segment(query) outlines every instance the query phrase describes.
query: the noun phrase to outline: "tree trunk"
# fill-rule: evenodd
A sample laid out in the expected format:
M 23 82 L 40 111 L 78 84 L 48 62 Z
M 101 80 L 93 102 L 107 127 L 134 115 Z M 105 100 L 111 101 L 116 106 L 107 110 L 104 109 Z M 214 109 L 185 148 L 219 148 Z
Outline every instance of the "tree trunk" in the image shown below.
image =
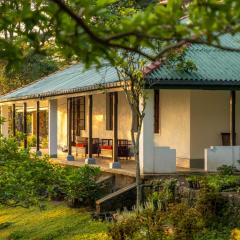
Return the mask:
M 138 131 L 136 134 L 137 135 L 135 139 L 135 134 L 133 130 L 132 128 L 131 133 L 131 134 L 134 150 L 134 156 L 136 164 L 136 191 L 137 189 L 136 198 L 136 206 L 137 210 L 138 210 L 142 202 L 142 188 L 141 183 L 142 185 L 141 178 L 140 169 L 139 152 L 139 142 L 141 130 L 142 124 L 142 118 L 140 118 L 138 129 Z
M 141 181 L 140 170 L 139 155 L 139 151 L 138 151 L 133 155 L 135 155 L 136 167 L 136 191 L 137 189 L 136 198 L 136 206 L 137 210 L 138 210 L 142 202 L 142 196 Z

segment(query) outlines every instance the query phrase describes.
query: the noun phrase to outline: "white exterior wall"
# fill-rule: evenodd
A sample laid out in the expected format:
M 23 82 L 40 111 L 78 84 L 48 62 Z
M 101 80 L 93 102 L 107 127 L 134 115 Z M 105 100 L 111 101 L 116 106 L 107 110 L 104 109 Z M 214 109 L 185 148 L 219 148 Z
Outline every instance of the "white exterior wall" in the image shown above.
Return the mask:
M 160 90 L 160 133 L 154 135 L 155 146 L 168 146 L 176 150 L 177 164 L 179 161 L 186 165 L 185 161 L 189 161 L 190 155 L 190 90 Z
M 176 149 L 170 149 L 168 146 L 164 147 L 156 140 L 156 136 L 154 136 L 154 90 L 147 90 L 147 98 L 146 103 L 145 116 L 143 120 L 141 136 L 140 137 L 139 150 L 140 160 L 140 166 L 141 174 L 152 173 L 171 173 L 176 171 Z
M 239 165 L 238 161 L 240 160 L 240 146 L 216 146 L 209 148 L 205 149 L 205 170 L 208 171 L 213 172 L 217 171 L 217 168 L 224 164 L 227 165 L 231 165 L 237 167 L 239 170 Z
M 62 98 L 58 99 L 58 108 L 57 113 L 58 123 L 57 121 L 58 127 L 58 136 L 57 134 L 58 142 L 58 146 L 65 147 L 63 146 L 67 146 L 67 135 L 68 137 L 67 130 L 67 98 Z
M 154 160 L 155 156 L 154 149 L 154 103 L 154 97 L 153 90 L 148 90 L 146 91 L 147 95 L 145 113 L 145 117 L 144 117 L 142 125 L 142 129 L 140 137 L 139 148 L 139 158 L 141 174 L 146 173 L 153 173 L 154 167 Z M 140 103 L 140 108 L 141 106 L 141 101 Z
M 140 153 L 144 162 L 145 171 L 152 172 L 159 167 L 162 168 L 161 162 L 156 162 L 160 155 L 160 151 L 167 150 L 163 147 L 170 147 L 169 150 L 176 150 L 177 165 L 185 167 L 189 167 L 189 160 L 204 160 L 204 149 L 213 146 L 218 146 L 222 144 L 221 136 L 221 132 L 229 132 L 230 119 L 229 108 L 229 91 L 184 90 L 160 90 L 160 134 L 153 134 L 153 91 L 150 91 L 149 99 L 150 105 L 146 111 L 145 124 L 145 129 L 143 126 L 143 132 L 145 140 L 141 143 L 143 147 Z M 106 130 L 106 94 L 93 95 L 93 138 L 113 138 L 113 132 Z M 131 127 L 131 111 L 126 98 L 123 92 L 119 92 L 119 139 L 131 139 L 130 131 Z M 66 98 L 60 98 L 58 106 L 58 144 L 67 145 L 67 102 Z M 240 94 L 237 93 L 236 119 L 237 135 L 237 143 L 240 144 Z M 88 116 L 86 107 L 86 130 L 81 132 L 81 136 L 88 137 Z M 165 169 L 173 169 L 172 162 L 167 162 L 171 165 Z
M 229 132 L 230 126 L 229 99 L 230 95 L 230 91 L 218 91 L 196 90 L 160 90 L 160 133 L 154 135 L 154 140 L 155 146 L 168 146 L 176 150 L 177 162 L 177 166 L 190 167 L 190 161 L 197 165 L 202 165 L 204 157 L 204 149 L 213 146 L 222 146 L 221 132 Z M 236 119 L 237 141 L 238 145 L 240 142 L 240 93 L 237 91 L 236 108 Z M 199 164 L 198 160 L 202 162 Z
M 106 94 L 97 94 L 93 96 L 93 138 L 109 139 L 113 139 L 113 130 L 106 130 Z M 118 113 L 119 111 L 118 118 L 119 116 L 118 124 L 119 122 L 118 137 L 120 139 L 126 139 L 131 140 L 131 132 L 130 134 L 131 126 L 131 121 L 132 117 L 131 110 L 129 106 L 125 95 L 123 92 L 119 92 L 119 104 Z M 67 146 L 67 98 L 59 98 L 58 101 L 58 146 Z M 86 117 L 85 121 L 86 125 L 86 130 L 81 130 L 81 137 L 88 137 L 88 99 L 86 96 Z
M 58 100 L 56 99 L 51 99 L 53 100 L 49 100 L 49 122 L 48 120 L 49 126 L 49 132 L 48 136 L 49 136 L 48 146 L 49 156 L 56 159 L 57 155 L 58 135 Z
M 8 137 L 9 124 L 8 119 L 8 105 L 2 105 L 1 108 L 1 117 L 5 118 L 4 119 L 4 121 L 2 125 L 1 126 L 1 133 L 4 137 Z
M 192 91 L 191 94 L 191 159 L 204 159 L 204 149 L 213 146 L 222 146 L 221 132 L 229 132 L 230 126 L 229 100 L 230 95 L 230 91 L 201 91 Z M 240 112 L 237 107 L 237 116 Z M 238 139 L 240 134 L 237 134 Z M 236 123 L 238 126 L 238 121 Z

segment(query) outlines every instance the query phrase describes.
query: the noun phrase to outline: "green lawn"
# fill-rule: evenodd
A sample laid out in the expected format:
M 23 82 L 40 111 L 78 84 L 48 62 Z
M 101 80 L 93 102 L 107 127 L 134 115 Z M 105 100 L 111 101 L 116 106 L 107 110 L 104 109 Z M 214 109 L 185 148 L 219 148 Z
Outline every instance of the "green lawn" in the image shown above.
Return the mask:
M 24 209 L 19 207 L 13 208 L 0 207 L 0 240 L 10 239 L 13 240 L 17 239 L 32 240 L 49 240 L 53 239 L 76 240 L 105 240 L 109 239 L 106 233 L 107 231 L 107 223 L 103 223 L 98 221 L 92 221 L 88 212 L 84 209 L 73 209 L 66 207 L 63 203 L 59 204 L 52 203 L 47 206 L 46 210 L 41 210 L 37 208 Z M 5 226 L 9 224 L 9 226 Z

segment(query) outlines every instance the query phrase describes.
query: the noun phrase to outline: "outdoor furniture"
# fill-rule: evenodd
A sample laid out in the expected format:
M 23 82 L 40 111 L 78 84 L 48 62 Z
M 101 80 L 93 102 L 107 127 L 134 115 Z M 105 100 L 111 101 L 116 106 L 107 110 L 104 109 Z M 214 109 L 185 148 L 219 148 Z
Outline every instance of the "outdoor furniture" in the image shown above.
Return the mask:
M 231 144 L 231 134 L 228 132 L 223 132 L 221 133 L 222 141 L 222 145 L 225 146 L 230 146 Z M 235 139 L 236 137 L 236 132 L 235 134 Z
M 122 157 L 126 158 L 126 160 L 130 159 L 128 158 L 131 157 L 130 153 L 131 141 L 127 140 L 118 140 L 118 157 Z
M 222 141 L 222 145 L 225 146 L 230 146 L 230 133 L 229 133 L 223 132 L 225 133 L 221 133 Z
M 103 157 L 107 157 L 112 158 L 113 150 L 112 152 L 113 148 L 113 140 L 111 139 L 101 139 L 100 144 L 100 156 Z
M 131 141 L 124 139 L 119 139 L 118 142 L 118 157 L 122 157 L 127 159 L 128 160 L 131 156 L 130 151 L 131 145 Z M 113 152 L 113 140 L 111 139 L 102 139 L 100 143 L 100 156 L 103 157 L 107 157 L 112 158 Z
M 77 139 L 76 144 L 76 155 L 77 157 L 80 153 L 80 155 L 84 155 L 84 157 L 86 157 L 88 153 L 88 138 L 84 137 L 81 137 Z M 99 150 L 100 152 L 99 145 L 99 138 L 93 138 L 92 141 L 92 154 L 97 154 L 99 157 Z

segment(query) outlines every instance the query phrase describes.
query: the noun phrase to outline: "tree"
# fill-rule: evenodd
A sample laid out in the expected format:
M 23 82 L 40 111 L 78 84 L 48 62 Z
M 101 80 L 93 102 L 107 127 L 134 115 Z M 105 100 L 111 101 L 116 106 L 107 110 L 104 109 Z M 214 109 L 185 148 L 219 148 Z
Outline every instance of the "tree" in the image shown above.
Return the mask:
M 0 11 L 3 15 L 0 19 L 0 30 L 2 34 L 0 38 L 0 60 L 5 60 L 9 65 L 23 58 L 28 52 L 33 50 L 47 54 L 51 51 L 60 55 L 67 59 L 73 57 L 77 60 L 82 61 L 87 67 L 94 63 L 101 67 L 105 59 L 117 67 L 120 78 L 128 76 L 131 81 L 123 81 L 123 87 L 132 110 L 136 111 L 139 119 L 139 125 L 137 135 L 132 132 L 132 138 L 135 143 L 134 150 L 138 160 L 138 147 L 141 128 L 141 123 L 144 117 L 145 102 L 142 66 L 142 62 L 136 62 L 141 65 L 136 68 L 131 62 L 121 61 L 118 54 L 125 51 L 130 58 L 136 54 L 152 61 L 159 60 L 165 60 L 172 52 L 177 51 L 187 44 L 205 44 L 230 51 L 240 51 L 240 47 L 228 47 L 221 44 L 219 37 L 226 33 L 235 34 L 240 32 L 240 0 L 192 0 L 186 8 L 184 0 L 169 0 L 167 8 L 153 1 L 145 6 L 132 1 L 102 0 L 70 0 L 66 1 L 60 0 L 32 0 L 30 4 L 28 0 L 11 1 L 3 0 L 0 4 Z M 140 111 L 138 102 L 139 96 L 144 100 Z M 139 177 L 139 161 L 136 173 Z M 189 19 L 182 19 L 186 15 Z M 130 65 L 132 70 L 128 71 Z
M 34 49 L 38 52 L 42 52 L 46 53 L 56 51 L 67 57 L 75 56 L 88 66 L 93 63 L 101 64 L 101 59 L 107 59 L 116 57 L 116 50 L 125 50 L 138 53 L 152 60 L 159 59 L 170 50 L 178 48 L 188 43 L 199 43 L 213 45 L 220 48 L 231 50 L 239 51 L 239 48 L 231 48 L 221 45 L 219 41 L 219 36 L 228 33 L 233 34 L 240 31 L 240 26 L 239 22 L 240 16 L 240 2 L 237 0 L 192 0 L 187 9 L 182 6 L 185 1 L 179 0 L 169 0 L 167 7 L 157 4 L 153 1 L 140 11 L 131 12 L 131 18 L 128 14 L 119 18 L 114 18 L 114 14 L 107 16 L 115 19 L 108 24 L 101 20 L 105 18 L 109 7 L 115 8 L 120 5 L 121 1 L 115 0 L 70 0 L 66 1 L 58 0 L 20 0 L 16 1 L 8 0 L 2 0 L 0 3 L 0 10 L 1 14 L 0 23 L 0 59 L 4 59 L 10 64 L 21 60 L 28 51 Z M 161 49 L 156 55 L 154 51 L 150 53 L 142 51 L 140 47 L 156 50 L 156 40 L 163 42 Z M 190 19 L 184 25 L 179 21 L 182 17 L 187 15 Z M 45 48 L 51 44 L 51 48 L 47 49 Z M 124 4 L 130 1 L 123 1 Z
M 117 71 L 119 80 L 127 98 L 128 103 L 133 113 L 136 114 L 137 120 L 137 129 L 135 129 L 134 123 L 134 119 L 132 119 L 131 132 L 131 137 L 136 165 L 136 186 L 137 190 L 136 205 L 137 209 L 140 207 L 142 194 L 141 187 L 140 165 L 139 152 L 139 143 L 142 126 L 143 121 L 145 114 L 146 100 L 147 96 L 145 92 L 145 88 L 144 71 L 145 61 L 141 59 L 141 57 L 134 54 L 130 52 L 126 52 L 123 54 L 119 55 L 118 61 L 116 61 L 115 67 Z
M 8 68 L 5 62 L 0 63 L 1 68 L 0 73 L 0 87 L 1 85 L 0 95 L 22 86 L 30 83 L 38 79 L 50 74 L 59 69 L 59 68 L 63 63 L 60 61 L 52 58 L 52 57 L 41 54 L 38 54 L 33 52 L 29 52 L 22 60 L 22 62 L 16 65 L 9 65 Z

